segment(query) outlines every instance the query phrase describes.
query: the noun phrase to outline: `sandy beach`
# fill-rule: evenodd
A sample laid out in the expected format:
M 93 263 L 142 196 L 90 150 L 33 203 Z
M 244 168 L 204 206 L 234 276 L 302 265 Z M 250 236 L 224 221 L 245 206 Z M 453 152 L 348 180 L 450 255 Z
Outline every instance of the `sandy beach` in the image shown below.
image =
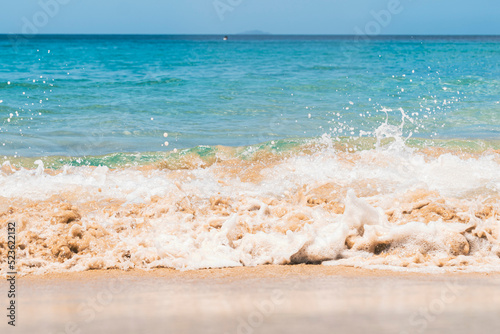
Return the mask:
M 266 266 L 186 271 L 164 269 L 137 271 L 100 270 L 39 276 L 29 275 L 18 279 L 17 319 L 16 328 L 9 327 L 4 320 L 0 327 L 2 333 L 45 333 L 50 334 L 73 333 L 299 333 L 471 333 L 480 330 L 487 333 L 494 333 L 500 325 L 500 274 L 470 274 L 461 273 L 432 275 L 339 267 L 304 265 L 289 266 Z M 6 282 L 1 282 L 0 289 L 7 291 Z

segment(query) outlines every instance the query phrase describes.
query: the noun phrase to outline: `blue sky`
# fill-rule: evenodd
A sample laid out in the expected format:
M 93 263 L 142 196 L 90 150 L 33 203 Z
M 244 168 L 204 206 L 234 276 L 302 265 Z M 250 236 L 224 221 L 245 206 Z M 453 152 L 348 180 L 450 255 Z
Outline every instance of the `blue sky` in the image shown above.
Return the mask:
M 277 0 L 21 0 L 3 0 L 0 6 L 0 33 L 117 33 L 150 34 L 231 34 L 254 30 L 259 30 L 276 34 L 354 34 L 358 32 L 369 34 L 500 34 L 500 0 Z

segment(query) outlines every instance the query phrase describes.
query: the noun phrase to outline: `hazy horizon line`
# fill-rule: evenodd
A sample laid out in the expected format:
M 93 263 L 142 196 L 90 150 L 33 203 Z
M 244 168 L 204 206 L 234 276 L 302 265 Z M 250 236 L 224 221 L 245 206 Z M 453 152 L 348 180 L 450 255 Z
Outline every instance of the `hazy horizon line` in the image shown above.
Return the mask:
M 0 33 L 0 36 L 28 36 L 32 37 L 41 36 L 317 36 L 362 37 L 369 38 L 402 36 L 403 37 L 500 37 L 500 34 L 379 34 L 375 35 L 361 34 L 285 34 L 263 33 L 255 34 L 254 33 L 242 33 L 166 33 L 42 33 L 32 33 L 28 34 L 20 33 Z

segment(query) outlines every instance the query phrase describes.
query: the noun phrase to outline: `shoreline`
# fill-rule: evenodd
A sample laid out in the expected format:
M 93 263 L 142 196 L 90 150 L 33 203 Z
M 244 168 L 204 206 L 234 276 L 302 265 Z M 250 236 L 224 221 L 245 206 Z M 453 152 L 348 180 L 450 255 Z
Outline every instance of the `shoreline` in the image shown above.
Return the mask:
M 17 277 L 18 279 L 31 282 L 57 280 L 66 280 L 70 281 L 81 280 L 94 280 L 108 278 L 147 278 L 211 280 L 222 279 L 239 280 L 260 278 L 267 279 L 279 278 L 283 277 L 288 278 L 331 277 L 335 276 L 348 278 L 357 277 L 376 277 L 425 278 L 460 277 L 466 278 L 495 277 L 500 278 L 500 272 L 453 272 L 435 273 L 404 271 L 397 271 L 385 269 L 369 269 L 347 266 L 331 266 L 308 264 L 298 264 L 294 265 L 264 265 L 254 266 L 188 270 L 178 270 L 170 268 L 156 268 L 148 270 L 138 269 L 125 270 L 115 269 L 102 269 L 73 272 L 51 273 L 38 275 L 32 274 Z

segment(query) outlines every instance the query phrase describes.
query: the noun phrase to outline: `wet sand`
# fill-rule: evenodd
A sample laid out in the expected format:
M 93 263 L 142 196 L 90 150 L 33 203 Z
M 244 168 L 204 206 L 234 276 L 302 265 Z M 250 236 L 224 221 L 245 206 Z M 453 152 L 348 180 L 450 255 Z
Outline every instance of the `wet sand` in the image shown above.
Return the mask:
M 1 333 L 121 333 L 305 333 L 471 333 L 481 330 L 487 333 L 494 333 L 500 326 L 500 274 L 445 274 L 433 275 L 323 266 L 298 265 L 294 266 L 267 266 L 187 271 L 182 272 L 168 269 L 159 269 L 151 271 L 133 271 L 101 270 L 40 276 L 18 277 L 17 324 L 15 329 L 7 327 L 5 319 L 0 325 Z M 8 291 L 4 280 L 0 285 L 1 291 Z

